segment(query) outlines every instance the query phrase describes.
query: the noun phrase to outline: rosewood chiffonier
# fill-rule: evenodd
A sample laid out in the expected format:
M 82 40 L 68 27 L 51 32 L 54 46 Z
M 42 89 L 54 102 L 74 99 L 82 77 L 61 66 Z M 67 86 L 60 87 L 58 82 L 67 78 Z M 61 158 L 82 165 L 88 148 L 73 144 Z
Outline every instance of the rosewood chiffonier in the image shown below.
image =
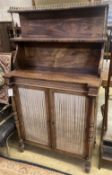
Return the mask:
M 19 13 L 22 33 L 20 37 L 12 39 L 17 44 L 15 56 L 15 69 L 8 74 L 5 75 L 7 84 L 13 91 L 13 101 L 14 109 L 17 113 L 16 117 L 16 121 L 21 148 L 24 149 L 24 143 L 34 144 L 43 148 L 52 149 L 58 152 L 60 152 L 80 158 L 85 160 L 85 170 L 89 171 L 91 163 L 90 162 L 95 139 L 96 113 L 98 91 L 101 83 L 101 74 L 104 50 L 104 45 L 106 37 L 106 26 L 108 9 L 108 5 L 101 3 L 89 3 L 85 5 L 66 4 L 61 7 L 55 5 L 55 6 L 43 8 L 33 9 L 12 8 L 10 11 L 15 13 Z

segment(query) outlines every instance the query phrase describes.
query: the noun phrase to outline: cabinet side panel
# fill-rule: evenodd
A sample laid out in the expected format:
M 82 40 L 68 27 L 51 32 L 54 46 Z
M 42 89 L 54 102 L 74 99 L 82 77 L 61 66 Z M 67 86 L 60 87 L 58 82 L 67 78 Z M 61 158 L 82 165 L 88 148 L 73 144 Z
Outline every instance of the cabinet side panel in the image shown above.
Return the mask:
M 55 93 L 54 95 L 55 111 L 56 129 L 56 149 L 57 149 L 68 152 L 83 156 L 84 155 L 85 137 L 86 118 L 86 97 L 69 94 L 59 93 Z
M 45 92 L 41 90 L 32 89 L 20 88 L 19 87 L 19 91 L 21 106 L 22 114 L 25 131 L 25 139 L 33 142 L 45 145 L 48 145 L 49 143 L 48 135 L 47 118 L 46 106 L 45 99 Z

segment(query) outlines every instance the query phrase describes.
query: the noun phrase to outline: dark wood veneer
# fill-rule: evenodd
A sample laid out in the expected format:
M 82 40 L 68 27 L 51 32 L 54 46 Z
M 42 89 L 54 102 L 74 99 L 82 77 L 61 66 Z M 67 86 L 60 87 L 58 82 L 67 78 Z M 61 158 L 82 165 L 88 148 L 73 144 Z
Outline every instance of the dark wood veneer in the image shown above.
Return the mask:
M 10 12 L 19 12 L 22 30 L 22 37 L 12 39 L 16 42 L 15 65 L 15 70 L 6 75 L 6 82 L 9 87 L 13 88 L 14 92 L 14 97 L 12 97 L 15 112 L 17 111 L 16 121 L 21 148 L 23 151 L 24 143 L 34 144 L 49 149 L 75 156 L 86 160 L 85 168 L 86 172 L 90 170 L 90 159 L 92 154 L 95 138 L 96 112 L 96 108 L 98 92 L 101 82 L 101 78 L 102 64 L 104 52 L 104 43 L 106 35 L 106 23 L 108 6 L 103 4 L 93 5 L 93 3 L 86 6 L 69 6 L 65 8 L 43 9 L 38 10 L 26 9 L 14 9 Z

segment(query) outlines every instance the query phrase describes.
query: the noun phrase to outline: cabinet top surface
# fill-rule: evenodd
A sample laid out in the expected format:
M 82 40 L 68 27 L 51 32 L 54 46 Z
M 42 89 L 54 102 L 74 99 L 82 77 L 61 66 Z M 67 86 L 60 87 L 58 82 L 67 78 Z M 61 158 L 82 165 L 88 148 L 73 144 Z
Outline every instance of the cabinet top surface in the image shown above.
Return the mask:
M 82 74 L 83 75 L 77 74 L 73 74 L 59 73 L 55 73 L 54 71 L 54 73 L 47 71 L 48 72 L 41 71 L 37 71 L 31 70 L 33 71 L 25 70 L 16 70 L 14 71 L 13 71 L 5 75 L 5 78 L 12 78 L 10 77 L 16 78 L 20 78 L 35 79 L 40 80 L 60 82 L 71 83 L 85 84 L 86 85 L 98 88 L 100 86 L 101 82 L 100 78 L 99 78 L 95 76 L 89 75 L 85 76 Z

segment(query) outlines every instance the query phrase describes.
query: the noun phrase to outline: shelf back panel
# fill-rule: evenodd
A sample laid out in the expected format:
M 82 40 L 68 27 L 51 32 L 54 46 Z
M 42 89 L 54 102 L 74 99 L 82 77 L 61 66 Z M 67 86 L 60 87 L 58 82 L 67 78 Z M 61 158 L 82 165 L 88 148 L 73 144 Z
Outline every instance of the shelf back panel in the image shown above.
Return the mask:
M 77 8 L 79 9 L 68 9 L 56 10 L 38 11 L 34 11 L 27 13 L 20 13 L 20 17 L 22 32 L 22 36 L 25 37 L 34 37 L 46 39 L 48 38 L 55 39 L 61 39 L 59 38 L 65 39 L 69 38 L 67 39 L 73 38 L 78 40 L 82 39 L 85 40 L 89 38 L 94 39 L 101 39 L 103 38 L 105 34 L 106 18 L 107 13 L 106 12 L 106 7 L 104 6 L 102 7 L 82 8 L 83 9 Z
M 101 55 L 101 51 L 102 45 L 100 44 L 61 44 L 51 43 L 53 44 L 48 43 L 30 44 L 27 43 L 19 47 L 18 55 L 17 56 L 17 60 L 16 64 L 18 69 L 30 69 L 43 71 L 60 72 L 80 73 L 95 74 L 95 76 L 98 72 L 99 63 Z

